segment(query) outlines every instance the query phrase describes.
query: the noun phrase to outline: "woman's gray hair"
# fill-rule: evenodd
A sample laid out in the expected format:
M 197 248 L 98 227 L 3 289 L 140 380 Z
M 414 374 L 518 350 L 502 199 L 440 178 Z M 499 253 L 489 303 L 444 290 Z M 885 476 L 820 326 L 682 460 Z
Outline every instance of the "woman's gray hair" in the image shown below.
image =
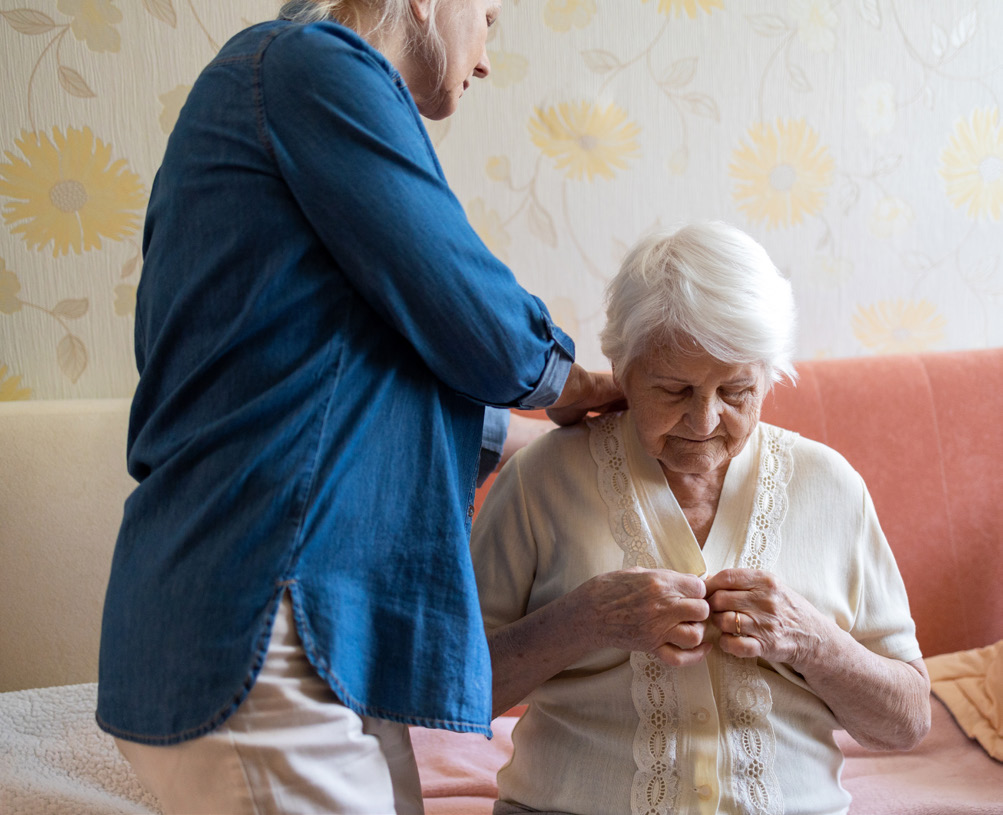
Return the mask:
M 429 12 L 427 26 L 421 27 L 411 11 L 410 0 L 287 0 L 280 9 L 279 18 L 303 24 L 333 20 L 352 29 L 379 50 L 380 43 L 387 34 L 400 31 L 405 48 L 410 52 L 422 54 L 437 71 L 440 81 L 445 74 L 446 66 L 445 45 L 437 26 L 435 10 L 440 0 L 429 0 Z M 367 8 L 376 20 L 375 25 L 367 31 L 362 31 L 360 9 Z
M 768 382 L 797 379 L 793 361 L 795 340 L 796 314 L 791 284 L 779 272 L 762 246 L 741 230 L 717 221 L 692 224 L 674 232 L 654 232 L 641 239 L 625 258 L 618 273 L 606 288 L 607 323 L 600 336 L 602 351 L 610 359 L 621 382 L 637 359 L 653 346 L 675 351 L 691 350 L 693 342 L 719 360 L 732 364 L 762 363 L 765 367 Z

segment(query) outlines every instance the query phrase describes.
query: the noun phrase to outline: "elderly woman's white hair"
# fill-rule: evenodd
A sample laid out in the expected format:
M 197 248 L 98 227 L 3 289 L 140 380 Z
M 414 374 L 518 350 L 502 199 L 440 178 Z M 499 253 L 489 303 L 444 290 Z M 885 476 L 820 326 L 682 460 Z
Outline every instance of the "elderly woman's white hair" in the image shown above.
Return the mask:
M 436 69 L 441 79 L 446 69 L 445 46 L 436 24 L 436 8 L 441 0 L 429 0 L 429 13 L 427 23 L 423 26 L 419 25 L 411 9 L 410 0 L 289 0 L 283 4 L 279 14 L 280 18 L 302 23 L 308 23 L 334 20 L 352 29 L 379 50 L 382 41 L 389 35 L 399 34 L 406 49 L 423 54 Z M 364 14 L 372 19 L 372 23 L 363 27 L 362 20 Z
M 769 382 L 797 378 L 793 360 L 796 318 L 791 284 L 780 274 L 762 246 L 742 231 L 719 221 L 691 224 L 673 233 L 655 232 L 641 239 L 625 258 L 619 272 L 606 288 L 607 324 L 601 334 L 601 345 L 621 382 L 634 362 L 652 346 L 680 352 L 692 347 L 693 342 L 721 361 L 734 364 L 763 363 Z

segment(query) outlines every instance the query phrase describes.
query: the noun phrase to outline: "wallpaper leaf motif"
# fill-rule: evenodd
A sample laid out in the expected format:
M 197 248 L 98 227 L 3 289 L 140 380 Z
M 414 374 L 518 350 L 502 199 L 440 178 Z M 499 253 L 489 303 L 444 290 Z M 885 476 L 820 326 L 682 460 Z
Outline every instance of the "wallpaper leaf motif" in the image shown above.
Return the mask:
M 173 28 L 177 28 L 177 13 L 174 7 L 173 0 L 143 0 L 144 8 L 153 16 Z
M 4 260 L 0 257 L 0 313 L 12 315 L 25 308 L 32 309 L 46 314 L 55 320 L 64 331 L 64 336 L 58 340 L 56 348 L 56 360 L 64 375 L 73 382 L 77 381 L 87 366 L 87 350 L 83 342 L 70 331 L 66 321 L 80 319 L 86 316 L 89 310 L 89 301 L 85 298 L 68 298 L 61 300 L 51 309 L 33 303 L 20 297 L 21 285 L 16 273 L 6 267 Z
M 60 369 L 69 380 L 75 384 L 86 368 L 88 363 L 87 349 L 80 338 L 75 335 L 68 333 L 57 343 L 57 358 Z
M 81 318 L 87 313 L 89 305 L 88 299 L 70 299 L 62 300 L 53 307 L 52 314 L 63 319 L 77 319 Z
M 79 73 L 75 70 L 66 66 L 60 65 L 57 72 L 61 86 L 70 94 L 79 98 L 92 98 L 96 96 L 94 92 Z
M 49 16 L 39 11 L 28 8 L 23 8 L 7 11 L 0 11 L 0 15 L 18 33 L 29 36 L 35 36 L 44 34 L 57 28 L 56 22 Z
M 542 207 L 536 199 L 531 199 L 529 206 L 529 225 L 531 233 L 535 236 L 544 244 L 553 248 L 558 245 L 558 238 L 553 218 L 547 210 Z
M 697 57 L 689 57 L 674 61 L 668 71 L 657 80 L 659 85 L 667 89 L 677 89 L 688 85 L 695 77 L 699 61 Z

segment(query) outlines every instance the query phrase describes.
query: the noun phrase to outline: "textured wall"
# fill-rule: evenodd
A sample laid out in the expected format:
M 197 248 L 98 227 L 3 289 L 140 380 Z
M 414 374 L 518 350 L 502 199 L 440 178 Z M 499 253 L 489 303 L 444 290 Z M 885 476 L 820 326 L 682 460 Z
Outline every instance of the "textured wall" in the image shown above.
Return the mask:
M 1003 56 L 1003 3 L 988 0 L 507 0 L 489 44 L 493 75 L 471 87 L 454 119 L 429 125 L 449 179 L 483 239 L 550 308 L 578 342 L 583 363 L 605 367 L 595 338 L 602 324 L 602 290 L 626 247 L 647 229 L 704 217 L 730 220 L 758 238 L 793 282 L 801 313 L 799 356 L 842 356 L 1003 345 L 1003 224 Z M 129 396 L 136 382 L 131 340 L 143 207 L 170 128 L 196 74 L 232 32 L 275 15 L 278 0 L 0 0 L 0 399 Z

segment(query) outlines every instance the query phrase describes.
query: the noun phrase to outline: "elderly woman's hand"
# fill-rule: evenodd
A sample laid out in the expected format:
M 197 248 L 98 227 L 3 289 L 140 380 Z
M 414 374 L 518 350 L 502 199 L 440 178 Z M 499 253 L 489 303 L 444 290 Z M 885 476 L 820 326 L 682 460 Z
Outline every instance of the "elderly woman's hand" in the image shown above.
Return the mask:
M 810 602 L 766 571 L 730 568 L 706 580 L 708 603 L 713 612 L 711 620 L 722 632 L 719 643 L 722 650 L 737 657 L 761 657 L 772 662 L 784 663 L 800 673 L 806 683 L 829 707 L 839 724 L 859 743 L 871 749 L 911 750 L 930 730 L 929 678 L 921 658 L 908 663 L 871 652 L 821 613 Z
M 706 580 L 707 600 L 713 615 L 710 621 L 723 632 L 719 643 L 722 650 L 737 657 L 754 657 L 789 664 L 795 668 L 813 652 L 817 652 L 827 629 L 826 621 L 809 601 L 785 585 L 773 573 L 751 569 L 727 569 Z
M 612 648 L 650 652 L 669 665 L 679 666 L 695 664 L 704 658 L 712 646 L 704 641 L 710 609 L 705 598 L 705 585 L 699 577 L 667 570 L 634 568 L 597 575 L 572 592 L 580 603 L 579 627 L 594 648 Z

